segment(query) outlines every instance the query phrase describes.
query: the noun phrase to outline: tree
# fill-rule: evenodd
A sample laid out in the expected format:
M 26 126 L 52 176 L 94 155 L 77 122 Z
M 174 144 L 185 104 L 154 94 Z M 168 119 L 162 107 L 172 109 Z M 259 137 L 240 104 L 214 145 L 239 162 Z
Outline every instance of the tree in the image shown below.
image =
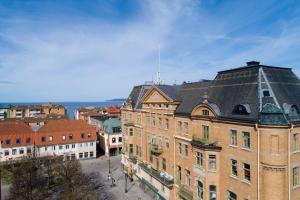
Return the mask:
M 88 179 L 82 172 L 80 163 L 76 160 L 66 160 L 68 161 L 60 162 L 62 161 L 57 161 L 54 167 L 54 172 L 58 191 L 60 191 L 59 195 L 59 199 L 70 200 L 91 200 L 96 199 L 96 194 L 91 184 L 90 184 Z
M 14 164 L 13 170 L 13 174 L 11 182 L 11 187 L 10 187 L 8 199 L 11 200 L 38 200 L 43 199 L 47 196 L 47 191 L 45 182 L 42 177 L 43 177 L 43 173 L 41 167 L 35 158 L 25 158 L 20 162 L 18 162 Z

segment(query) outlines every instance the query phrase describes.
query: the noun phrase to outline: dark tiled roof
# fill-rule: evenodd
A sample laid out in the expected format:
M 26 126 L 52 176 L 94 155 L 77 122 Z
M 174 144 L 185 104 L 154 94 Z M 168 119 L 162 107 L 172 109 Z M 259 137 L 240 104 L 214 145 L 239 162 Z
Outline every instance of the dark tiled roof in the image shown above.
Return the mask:
M 218 118 L 225 118 L 235 120 L 252 121 L 264 124 L 285 124 L 291 122 L 300 122 L 300 116 L 299 112 L 300 106 L 300 82 L 297 76 L 292 72 L 291 68 L 274 67 L 261 65 L 257 62 L 251 62 L 248 66 L 222 71 L 218 73 L 214 80 L 210 81 L 206 80 L 193 83 L 184 83 L 180 86 L 176 85 L 154 85 L 159 89 L 174 100 L 181 102 L 174 114 L 179 115 L 190 115 L 193 109 L 199 104 L 204 102 L 204 100 L 218 108 Z M 136 86 L 133 90 L 131 94 L 133 104 L 136 105 L 140 96 L 142 86 Z M 281 110 L 281 113 L 266 113 L 261 111 L 265 105 L 273 105 Z M 245 105 L 249 112 L 244 114 L 232 113 L 236 105 Z M 292 106 L 296 106 L 298 110 L 298 115 L 291 115 L 289 112 Z M 269 90 L 270 96 L 263 96 L 263 90 Z

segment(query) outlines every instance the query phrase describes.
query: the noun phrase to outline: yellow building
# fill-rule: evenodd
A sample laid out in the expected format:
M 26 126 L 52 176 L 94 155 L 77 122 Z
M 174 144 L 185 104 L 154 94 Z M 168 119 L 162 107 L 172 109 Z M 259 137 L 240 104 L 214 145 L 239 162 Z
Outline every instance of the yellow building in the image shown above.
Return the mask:
M 17 118 L 32 117 L 40 115 L 66 115 L 66 111 L 64 106 L 63 105 L 49 104 L 44 104 L 42 105 L 21 105 L 11 106 L 9 110 L 9 118 Z
M 290 68 L 281 68 L 262 65 L 258 62 L 252 61 L 243 67 L 219 72 L 213 81 L 208 80 L 192 83 L 184 83 L 180 85 L 142 85 L 134 87 L 121 111 L 123 139 L 123 148 L 122 163 L 127 174 L 134 179 L 139 179 L 140 183 L 152 191 L 161 199 L 188 199 L 207 200 L 226 199 L 233 200 L 237 199 L 248 200 L 273 200 L 300 199 L 300 184 L 299 180 L 300 154 L 299 144 L 300 122 L 299 108 L 300 104 L 300 81 Z

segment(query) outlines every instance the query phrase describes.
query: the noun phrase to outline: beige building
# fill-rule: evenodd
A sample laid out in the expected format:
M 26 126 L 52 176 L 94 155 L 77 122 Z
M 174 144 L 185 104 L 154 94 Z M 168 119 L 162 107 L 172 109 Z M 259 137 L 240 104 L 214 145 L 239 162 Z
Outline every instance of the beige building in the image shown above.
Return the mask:
M 49 115 L 66 115 L 66 111 L 63 105 L 49 104 L 44 104 L 42 105 L 23 105 L 11 106 L 9 109 L 9 113 L 8 118 L 18 118 L 33 117 L 38 116 L 42 114 Z
M 134 179 L 139 179 L 140 183 L 152 191 L 161 199 L 186 199 L 209 200 L 224 199 L 233 200 L 237 199 L 246 200 L 292 200 L 300 199 L 300 184 L 299 180 L 300 154 L 299 142 L 300 124 L 300 81 L 290 68 L 281 68 L 262 65 L 258 62 L 252 61 L 243 67 L 219 72 L 213 81 L 208 80 L 192 83 L 184 83 L 180 85 L 143 85 L 134 87 L 121 111 L 122 121 L 123 143 L 124 153 L 121 157 L 125 172 Z

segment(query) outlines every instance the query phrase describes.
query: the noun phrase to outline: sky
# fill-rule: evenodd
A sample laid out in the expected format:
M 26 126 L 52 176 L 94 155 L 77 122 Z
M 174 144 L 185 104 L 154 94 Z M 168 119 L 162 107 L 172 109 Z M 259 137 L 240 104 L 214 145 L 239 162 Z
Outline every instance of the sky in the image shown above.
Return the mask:
M 283 1 L 254 1 L 187 0 L 85 0 L 0 0 L 0 102 L 35 102 L 74 101 L 101 101 L 114 98 L 126 98 L 134 85 L 142 84 L 146 81 L 155 80 L 158 69 L 158 49 L 160 49 L 160 64 L 161 78 L 165 84 L 179 84 L 184 81 L 189 82 L 198 81 L 202 79 L 214 79 L 218 71 L 244 66 L 247 61 L 256 60 L 266 65 L 286 67 L 291 67 L 300 78 L 300 1 L 295 0 Z

